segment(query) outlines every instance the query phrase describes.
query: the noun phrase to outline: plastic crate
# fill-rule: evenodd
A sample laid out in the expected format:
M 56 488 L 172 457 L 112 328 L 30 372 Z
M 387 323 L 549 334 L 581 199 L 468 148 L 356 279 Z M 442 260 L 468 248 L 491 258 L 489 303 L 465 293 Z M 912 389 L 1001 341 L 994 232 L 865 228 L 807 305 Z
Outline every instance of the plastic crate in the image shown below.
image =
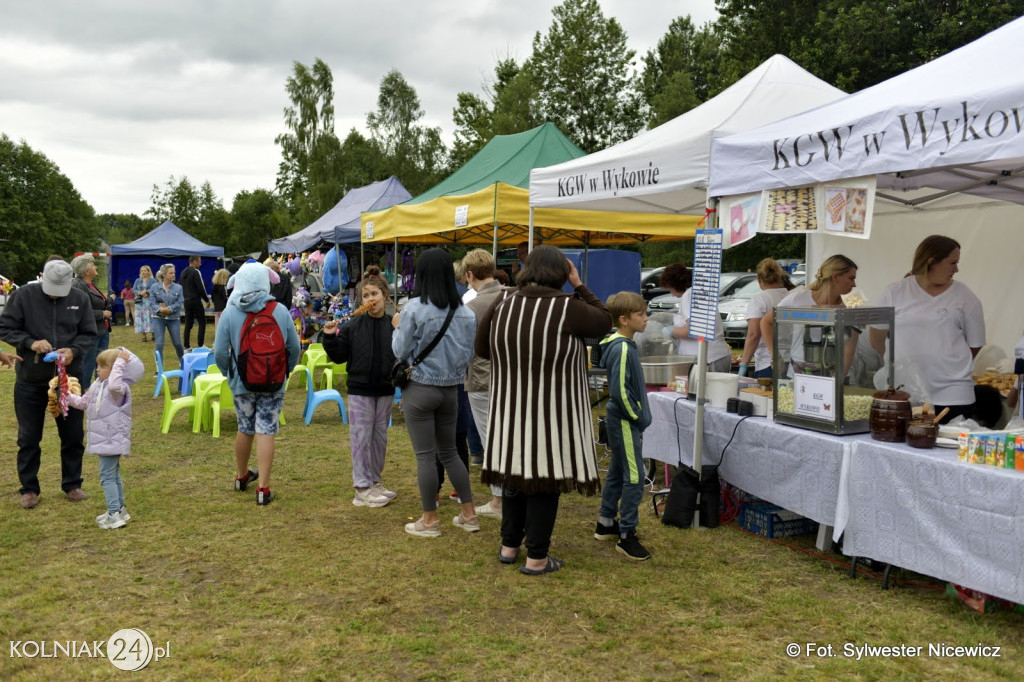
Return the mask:
M 739 524 L 742 528 L 770 539 L 774 538 L 801 535 L 816 532 L 819 524 L 813 520 L 797 515 L 778 506 L 767 503 L 744 503 L 741 507 L 741 512 L 739 516 Z

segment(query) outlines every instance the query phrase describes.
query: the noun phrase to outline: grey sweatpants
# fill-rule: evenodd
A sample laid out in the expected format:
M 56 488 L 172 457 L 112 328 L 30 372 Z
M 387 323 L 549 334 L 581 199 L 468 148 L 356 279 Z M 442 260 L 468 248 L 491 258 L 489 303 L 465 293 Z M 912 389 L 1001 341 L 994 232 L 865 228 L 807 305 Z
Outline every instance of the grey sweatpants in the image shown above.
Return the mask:
M 434 457 L 440 460 L 462 503 L 472 503 L 472 493 L 467 469 L 458 456 L 455 441 L 455 435 L 458 409 L 457 386 L 440 387 L 421 384 L 413 381 L 403 389 L 402 400 L 406 424 L 417 462 L 417 475 L 423 511 L 435 511 L 437 504 L 438 476 Z

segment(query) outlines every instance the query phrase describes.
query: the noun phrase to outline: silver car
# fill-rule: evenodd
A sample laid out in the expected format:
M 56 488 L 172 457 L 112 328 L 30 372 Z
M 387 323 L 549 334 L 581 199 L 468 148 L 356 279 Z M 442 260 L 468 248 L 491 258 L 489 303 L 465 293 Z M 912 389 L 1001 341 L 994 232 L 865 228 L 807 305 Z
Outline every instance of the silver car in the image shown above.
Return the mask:
M 747 272 L 728 272 L 720 274 L 719 291 L 720 302 L 732 296 L 736 290 L 742 287 L 752 279 L 756 282 L 756 274 Z M 648 315 L 660 312 L 677 313 L 680 299 L 670 293 L 652 298 L 648 303 Z
M 736 343 L 741 343 L 745 340 L 748 328 L 747 311 L 751 298 L 761 291 L 755 275 L 752 280 L 748 279 L 740 286 L 736 288 L 731 288 L 731 294 L 720 301 L 719 306 L 719 313 L 722 318 L 725 338 L 727 342 Z M 793 285 L 801 285 L 804 281 L 804 274 L 794 274 L 790 278 Z

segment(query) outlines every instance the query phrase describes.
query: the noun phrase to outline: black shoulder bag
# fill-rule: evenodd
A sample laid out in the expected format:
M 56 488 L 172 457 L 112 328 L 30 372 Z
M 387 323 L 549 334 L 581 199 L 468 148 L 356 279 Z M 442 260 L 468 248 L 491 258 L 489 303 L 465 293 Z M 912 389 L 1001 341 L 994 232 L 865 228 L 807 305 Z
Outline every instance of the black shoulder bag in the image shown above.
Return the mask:
M 401 358 L 396 359 L 391 369 L 390 378 L 392 385 L 397 388 L 404 389 L 411 379 L 411 371 L 413 367 L 421 363 L 437 345 L 447 330 L 457 308 L 450 308 L 443 324 L 435 337 L 413 361 L 411 365 Z

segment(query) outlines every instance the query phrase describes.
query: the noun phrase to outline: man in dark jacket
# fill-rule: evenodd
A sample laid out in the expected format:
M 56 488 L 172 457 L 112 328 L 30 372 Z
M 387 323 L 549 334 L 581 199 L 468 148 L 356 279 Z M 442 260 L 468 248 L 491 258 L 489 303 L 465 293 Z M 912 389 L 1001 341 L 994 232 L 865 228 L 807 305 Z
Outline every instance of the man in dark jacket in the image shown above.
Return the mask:
M 46 262 L 41 282 L 22 286 L 9 301 L 0 318 L 0 339 L 12 345 L 24 360 L 17 362 L 14 395 L 15 414 L 19 425 L 17 465 L 21 488 L 20 506 L 25 509 L 36 507 L 41 489 L 37 476 L 40 464 L 41 450 L 40 446 L 48 403 L 48 383 L 56 373 L 56 363 L 42 360 L 49 351 L 57 351 L 67 366 L 68 375 L 81 379 L 82 359 L 95 342 L 96 328 L 89 299 L 85 293 L 71 287 L 72 267 L 61 259 Z M 62 489 L 69 500 L 75 502 L 87 499 L 82 488 L 82 461 L 84 453 L 83 411 L 70 409 L 66 417 L 59 416 L 55 419 L 61 443 Z
M 206 291 L 200 270 L 201 258 L 195 255 L 189 257 L 189 265 L 182 273 L 180 277 L 180 283 L 183 289 L 185 322 L 183 336 L 186 353 L 191 349 L 191 332 L 194 320 L 198 325 L 197 337 L 198 347 L 204 346 L 206 321 L 205 307 L 212 304 Z

